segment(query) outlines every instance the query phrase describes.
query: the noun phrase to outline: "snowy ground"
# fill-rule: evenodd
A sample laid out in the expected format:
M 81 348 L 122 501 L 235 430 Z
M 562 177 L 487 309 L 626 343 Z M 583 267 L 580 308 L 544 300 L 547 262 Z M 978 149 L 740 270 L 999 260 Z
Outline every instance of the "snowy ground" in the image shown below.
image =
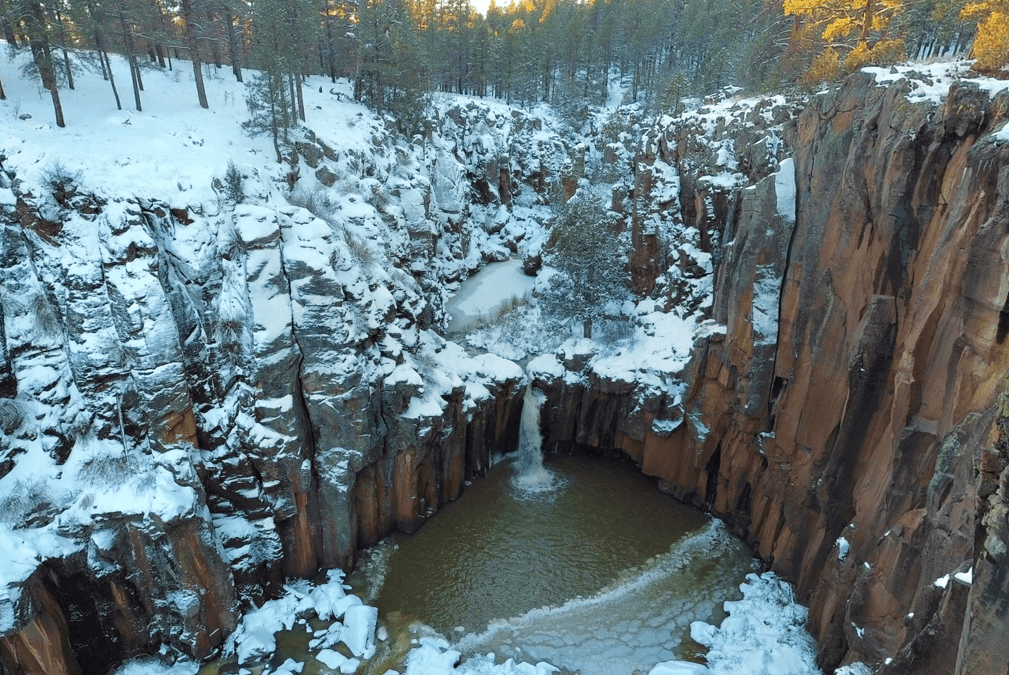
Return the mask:
M 902 80 L 907 80 L 911 90 L 907 95 L 908 100 L 913 102 L 928 101 L 937 105 L 945 98 L 953 82 L 969 82 L 975 84 L 992 97 L 999 92 L 1009 88 L 1009 81 L 971 75 L 970 67 L 973 62 L 965 60 L 911 63 L 890 67 L 865 67 L 861 71 L 872 75 L 878 84 L 885 85 Z

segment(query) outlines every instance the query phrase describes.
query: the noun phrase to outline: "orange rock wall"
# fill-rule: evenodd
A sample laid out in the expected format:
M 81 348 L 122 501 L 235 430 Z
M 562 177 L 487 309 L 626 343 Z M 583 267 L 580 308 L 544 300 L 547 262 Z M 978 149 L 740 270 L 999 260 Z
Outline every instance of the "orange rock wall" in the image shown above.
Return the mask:
M 786 133 L 795 164 L 797 218 L 793 226 L 776 212 L 772 176 L 739 193 L 723 241 L 733 240 L 716 271 L 713 316 L 727 331 L 699 341 L 686 379 L 691 385 L 683 407 L 684 423 L 664 438 L 651 431 L 650 421 L 669 401 L 629 415 L 633 404 L 606 383 L 592 380 L 585 387 L 549 384 L 548 438 L 561 447 L 622 448 L 670 492 L 724 516 L 773 569 L 794 583 L 811 612 L 808 627 L 821 646 L 821 662 L 827 672 L 838 664 L 861 661 L 884 673 L 1006 673 L 1009 660 L 1009 570 L 1004 560 L 1009 472 L 993 431 L 1004 418 L 996 410 L 1009 365 L 1009 147 L 991 138 L 1007 119 L 1009 92 L 993 98 L 969 83 L 955 86 L 941 107 L 908 101 L 906 81 L 880 88 L 867 74 L 855 74 L 836 92 L 818 96 Z M 781 270 L 777 335 L 769 340 L 753 326 L 755 281 L 769 270 Z M 973 566 L 985 574 L 970 587 L 953 581 L 939 589 L 935 579 Z M 678 147 L 664 140 L 659 155 L 670 164 L 678 163 Z M 842 560 L 837 542 L 843 535 L 851 547 Z

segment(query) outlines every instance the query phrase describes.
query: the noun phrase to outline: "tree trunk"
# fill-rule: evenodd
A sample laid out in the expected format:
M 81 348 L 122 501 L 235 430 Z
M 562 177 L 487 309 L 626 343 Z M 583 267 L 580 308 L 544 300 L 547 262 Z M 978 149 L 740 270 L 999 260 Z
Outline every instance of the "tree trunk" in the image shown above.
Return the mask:
M 171 54 L 168 47 L 158 44 L 156 47 L 160 61 L 159 64 L 164 68 L 166 58 L 169 71 L 173 70 L 172 69 Z M 165 25 L 164 14 L 159 3 L 157 7 L 158 16 L 162 31 L 166 35 L 170 34 Z
M 282 154 L 279 145 L 278 134 L 277 105 L 276 107 L 277 95 L 275 89 L 274 79 L 272 75 L 267 74 L 268 80 L 268 87 L 271 110 L 270 121 L 271 119 L 271 128 L 273 143 L 277 158 L 278 165 L 283 162 Z M 281 81 L 281 91 L 283 87 L 283 83 Z
M 591 339 L 592 335 L 592 318 L 585 318 L 583 321 L 583 337 L 587 339 Z
M 117 109 L 122 110 L 122 105 L 119 97 L 106 47 L 104 36 L 99 26 L 104 24 L 104 16 L 97 13 L 93 3 L 89 0 L 87 7 L 89 13 L 95 23 L 93 35 L 102 70 L 103 78 L 111 83 L 112 90 L 117 104 Z
M 213 56 L 215 69 L 218 70 L 222 67 L 222 63 L 219 36 L 219 31 L 214 31 L 214 34 L 212 38 L 208 38 L 211 44 L 212 56 Z M 215 23 L 214 16 L 211 9 L 208 7 L 206 11 L 208 26 Z
M 5 100 L 6 96 L 3 89 L 2 80 L 0 80 L 0 100 Z
M 295 89 L 295 77 L 294 73 L 288 73 L 288 81 L 290 93 L 290 118 L 292 127 L 298 117 L 297 104 L 297 95 Z
M 864 19 L 859 41 L 860 44 L 866 44 L 871 30 L 875 12 L 875 0 L 867 0 Z
M 98 52 L 101 71 L 102 76 L 104 81 L 109 81 L 109 70 L 106 65 L 106 63 L 99 44 L 98 40 L 96 38 L 96 51 Z
M 306 121 L 305 105 L 304 105 L 302 77 L 300 75 L 295 77 L 297 84 L 296 90 L 298 110 L 299 116 L 302 121 Z
M 58 34 L 64 59 L 64 65 L 66 74 L 68 81 L 68 87 L 71 91 L 75 89 L 71 65 L 66 44 L 66 38 L 61 16 L 59 11 L 54 11 L 55 19 L 58 30 Z
M 111 85 L 117 105 L 117 109 L 122 110 L 122 106 L 113 75 L 110 61 L 107 52 L 103 46 L 99 51 L 100 61 L 103 61 L 108 71 L 108 78 L 107 78 Z
M 49 90 L 53 102 L 56 121 L 58 127 L 65 128 L 65 123 L 56 80 L 52 66 L 51 52 L 48 43 L 43 36 L 44 26 L 44 16 L 40 5 L 36 2 L 32 2 L 25 16 L 25 21 L 31 50 L 42 81 L 43 87 Z
M 155 50 L 159 67 L 164 68 L 166 67 L 166 63 L 164 53 L 165 51 L 160 43 L 156 43 L 155 46 Z
M 182 0 L 181 5 L 186 26 L 186 34 L 193 66 L 198 96 L 199 103 L 202 108 L 209 108 L 205 91 L 200 59 L 197 44 L 193 30 L 194 20 L 194 14 L 190 0 Z
M 7 20 L 3 20 L 2 23 L 4 35 L 6 40 L 10 46 L 16 49 L 19 46 L 11 23 Z
M 68 87 L 71 91 L 75 89 L 74 82 L 71 65 L 66 47 L 61 47 L 63 53 L 64 59 L 64 65 L 66 74 L 68 81 Z
M 330 13 L 330 0 L 326 0 L 325 5 L 325 19 L 324 23 L 326 36 L 328 61 L 328 70 L 331 78 L 331 82 L 335 84 L 335 60 L 334 45 Z
M 137 112 L 142 111 L 142 107 L 140 95 L 141 87 L 139 79 L 138 65 L 136 61 L 132 47 L 132 40 L 126 20 L 124 12 L 123 6 L 120 2 L 119 9 L 119 15 L 124 44 L 130 69 L 131 79 L 135 100 L 135 104 Z
M 232 15 L 228 9 L 224 9 L 224 13 L 229 43 L 229 53 L 232 64 L 233 72 L 238 82 L 243 82 L 242 69 L 240 60 L 237 36 Z

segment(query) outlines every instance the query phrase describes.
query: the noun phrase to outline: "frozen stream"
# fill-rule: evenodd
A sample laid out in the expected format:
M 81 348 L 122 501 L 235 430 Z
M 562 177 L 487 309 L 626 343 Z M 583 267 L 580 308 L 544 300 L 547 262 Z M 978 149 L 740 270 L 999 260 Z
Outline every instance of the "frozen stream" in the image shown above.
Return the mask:
M 452 317 L 448 327 L 450 334 L 470 330 L 482 318 L 491 317 L 513 299 L 521 299 L 532 293 L 535 277 L 526 275 L 522 270 L 522 261 L 517 258 L 498 263 L 489 263 L 479 272 L 462 283 L 459 291 L 447 302 L 446 309 Z
M 466 655 L 493 652 L 499 657 L 533 662 L 544 661 L 582 675 L 629 675 L 648 672 L 657 662 L 690 656 L 696 646 L 688 640 L 690 621 L 722 619 L 721 601 L 740 597 L 738 585 L 752 568 L 752 558 L 744 545 L 713 520 L 656 489 L 655 480 L 642 475 L 632 464 L 552 455 L 544 463 L 561 485 L 551 494 L 524 492 L 513 484 L 511 462 L 497 467 L 490 476 L 469 486 L 461 499 L 445 508 L 413 536 L 396 535 L 374 552 L 366 575 L 354 574 L 352 582 L 379 611 L 393 638 L 388 643 L 403 649 L 427 626 L 445 636 Z M 368 672 L 382 673 L 397 660 L 393 653 L 387 661 Z

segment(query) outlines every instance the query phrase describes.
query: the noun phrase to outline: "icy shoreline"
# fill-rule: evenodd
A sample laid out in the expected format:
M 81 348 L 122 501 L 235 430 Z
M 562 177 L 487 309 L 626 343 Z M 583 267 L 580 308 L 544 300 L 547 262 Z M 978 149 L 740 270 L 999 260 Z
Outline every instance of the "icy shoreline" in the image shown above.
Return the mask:
M 358 671 L 364 662 L 375 655 L 378 644 L 388 637 L 378 620 L 378 610 L 363 603 L 357 595 L 348 594 L 342 571 L 330 571 L 326 582 L 318 585 L 302 580 L 286 583 L 284 595 L 246 613 L 235 633 L 227 641 L 223 654 L 236 657 L 242 675 L 300 673 L 309 665 L 309 672 L 350 674 Z M 724 602 L 728 617 L 717 627 L 699 620 L 690 625 L 691 638 L 708 648 L 707 665 L 682 661 L 669 661 L 656 664 L 648 675 L 726 675 L 745 673 L 756 675 L 818 675 L 815 644 L 803 627 L 808 611 L 796 601 L 791 585 L 769 572 L 761 575 L 749 574 L 740 587 L 744 600 Z M 405 671 L 389 669 L 381 675 L 551 675 L 560 669 L 546 662 L 524 663 L 509 659 L 499 664 L 494 653 L 472 655 L 463 660 L 463 650 L 436 633 L 410 640 L 416 645 L 405 655 Z M 115 675 L 196 675 L 201 665 L 184 659 L 170 665 L 153 656 L 129 662 L 116 671 Z M 303 623 L 313 636 L 309 644 L 313 660 L 293 660 L 278 652 L 277 634 Z M 324 621 L 333 619 L 329 627 L 311 631 L 305 618 L 313 615 Z M 279 665 L 269 666 L 283 658 Z

